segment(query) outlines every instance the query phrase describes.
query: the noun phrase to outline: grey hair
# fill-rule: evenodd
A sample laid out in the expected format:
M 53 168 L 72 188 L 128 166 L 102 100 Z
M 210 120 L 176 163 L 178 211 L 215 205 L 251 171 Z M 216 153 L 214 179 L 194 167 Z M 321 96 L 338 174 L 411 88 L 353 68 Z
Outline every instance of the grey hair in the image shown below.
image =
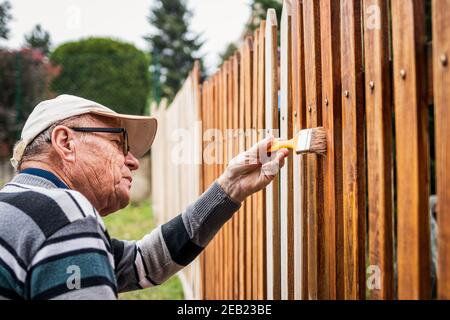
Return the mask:
M 21 165 L 26 161 L 34 160 L 48 153 L 50 149 L 52 133 L 55 128 L 60 125 L 70 126 L 77 125 L 84 125 L 89 120 L 94 119 L 94 116 L 88 114 L 84 114 L 71 117 L 57 122 L 52 125 L 37 135 L 31 143 L 29 143 L 25 149 L 21 159 L 18 164 L 17 168 L 20 169 Z M 80 133 L 84 136 L 86 134 Z M 20 141 L 15 144 L 17 145 Z

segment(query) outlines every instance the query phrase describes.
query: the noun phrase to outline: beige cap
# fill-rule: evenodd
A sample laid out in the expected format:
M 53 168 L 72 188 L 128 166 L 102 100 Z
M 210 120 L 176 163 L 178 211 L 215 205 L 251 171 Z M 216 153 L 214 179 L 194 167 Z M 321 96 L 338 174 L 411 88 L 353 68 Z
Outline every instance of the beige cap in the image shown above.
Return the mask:
M 120 114 L 98 103 L 86 99 L 71 95 L 60 95 L 54 99 L 43 101 L 36 106 L 28 118 L 23 128 L 19 143 L 15 146 L 11 163 L 16 170 L 23 155 L 25 148 L 42 132 L 57 122 L 74 116 L 91 113 L 121 120 L 121 126 L 127 130 L 130 150 L 133 155 L 138 158 L 144 155 L 150 148 L 156 135 L 157 127 L 157 119 L 148 116 L 126 115 Z

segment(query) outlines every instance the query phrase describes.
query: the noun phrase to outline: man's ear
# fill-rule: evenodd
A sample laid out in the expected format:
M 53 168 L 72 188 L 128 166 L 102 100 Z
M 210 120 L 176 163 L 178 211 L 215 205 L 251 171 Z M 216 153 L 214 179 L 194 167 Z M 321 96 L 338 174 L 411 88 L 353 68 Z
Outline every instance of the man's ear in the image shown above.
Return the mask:
M 74 135 L 72 130 L 67 127 L 62 125 L 58 125 L 53 129 L 51 139 L 52 145 L 56 153 L 60 156 L 61 160 L 72 162 L 76 161 L 75 160 L 75 148 Z

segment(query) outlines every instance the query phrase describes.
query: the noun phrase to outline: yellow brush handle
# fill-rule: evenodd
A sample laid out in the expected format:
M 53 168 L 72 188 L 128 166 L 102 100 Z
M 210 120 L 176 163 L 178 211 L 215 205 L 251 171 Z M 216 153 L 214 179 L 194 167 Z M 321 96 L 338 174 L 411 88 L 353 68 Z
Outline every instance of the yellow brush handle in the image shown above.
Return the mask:
M 292 140 L 275 140 L 272 145 L 269 151 L 270 152 L 278 151 L 279 150 L 285 148 L 294 150 L 296 147 L 295 143 L 295 139 L 290 139 Z

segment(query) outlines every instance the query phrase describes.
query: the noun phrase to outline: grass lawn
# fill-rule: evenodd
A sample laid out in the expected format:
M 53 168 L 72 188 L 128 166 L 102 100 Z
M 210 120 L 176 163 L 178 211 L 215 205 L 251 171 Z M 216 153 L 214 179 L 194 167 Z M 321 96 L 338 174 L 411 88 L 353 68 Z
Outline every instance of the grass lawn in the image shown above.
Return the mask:
M 147 201 L 137 205 L 130 205 L 126 208 L 109 216 L 104 219 L 106 225 L 112 238 L 124 240 L 138 240 L 155 228 L 155 220 L 152 214 L 150 203 Z M 184 299 L 181 282 L 177 276 L 174 276 L 163 284 L 159 286 L 147 289 L 120 294 L 119 298 L 124 300 L 131 299 L 154 300 L 159 300 L 172 299 L 177 300 Z

